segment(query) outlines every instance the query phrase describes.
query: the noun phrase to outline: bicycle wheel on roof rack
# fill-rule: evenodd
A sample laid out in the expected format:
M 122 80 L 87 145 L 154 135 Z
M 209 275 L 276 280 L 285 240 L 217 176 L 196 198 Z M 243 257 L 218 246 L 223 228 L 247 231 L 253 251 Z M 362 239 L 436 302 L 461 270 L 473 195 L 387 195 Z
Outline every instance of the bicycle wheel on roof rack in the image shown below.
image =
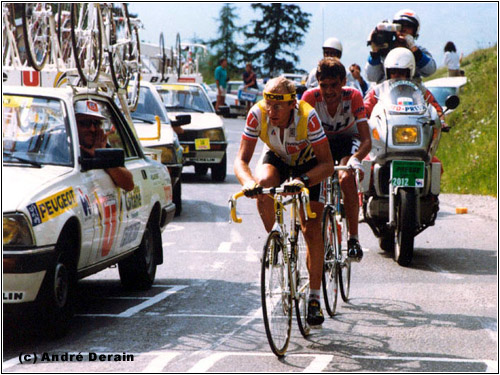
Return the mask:
M 161 77 L 162 81 L 164 80 L 167 69 L 167 58 L 165 49 L 165 45 L 163 32 L 160 33 L 159 42 L 159 58 L 160 56 L 159 64 L 159 68 L 161 73 Z
M 179 77 L 181 76 L 182 60 L 181 42 L 180 35 L 181 34 L 177 33 L 176 38 L 176 44 L 175 49 L 177 54 L 177 58 L 176 65 L 175 67 L 177 72 L 177 76 Z
M 130 56 L 132 36 L 132 31 L 125 3 L 120 6 L 114 7 L 107 7 L 111 33 L 110 33 L 108 41 L 111 48 L 109 58 L 111 62 L 110 66 L 110 71 L 113 82 L 117 90 L 127 88 L 128 83 L 131 75 L 128 67 L 128 63 Z
M 71 3 L 58 3 L 58 13 L 56 19 L 56 23 L 57 37 L 59 44 L 61 52 L 61 58 L 68 68 L 74 68 L 71 63 L 72 53 L 71 30 Z
M 85 85 L 91 82 L 95 82 L 99 76 L 102 63 L 101 16 L 99 5 L 94 3 L 72 3 L 71 8 L 71 33 L 73 54 L 75 58 L 75 64 L 83 84 Z
M 135 111 L 138 105 L 140 88 L 141 72 L 140 41 L 138 31 L 138 27 L 134 25 L 132 36 L 133 34 L 132 43 L 132 52 L 130 55 L 129 67 L 131 70 L 131 78 L 128 84 L 128 103 L 130 111 Z
M 28 3 L 23 4 L 21 13 L 22 21 L 23 36 L 28 62 L 31 67 L 37 71 L 41 71 L 49 58 L 50 52 L 50 35 L 49 18 L 52 13 L 51 5 L 48 3 Z

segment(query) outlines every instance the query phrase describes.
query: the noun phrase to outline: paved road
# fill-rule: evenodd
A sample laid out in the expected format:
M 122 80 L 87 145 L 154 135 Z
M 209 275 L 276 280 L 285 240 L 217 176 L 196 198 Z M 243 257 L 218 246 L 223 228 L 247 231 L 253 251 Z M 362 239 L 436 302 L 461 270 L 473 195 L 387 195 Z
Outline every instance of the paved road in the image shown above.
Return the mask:
M 336 318 L 326 320 L 323 328 L 305 341 L 294 323 L 288 355 L 280 361 L 269 350 L 261 318 L 259 283 L 260 250 L 266 236 L 252 200 L 239 200 L 238 212 L 243 219 L 243 224 L 228 224 L 227 198 L 239 189 L 232 166 L 243 124 L 242 118 L 225 121 L 230 139 L 228 177 L 225 183 L 212 183 L 209 177 L 195 178 L 192 167 L 183 176 L 183 215 L 169 225 L 163 236 L 165 263 L 158 269 L 156 285 L 148 292 L 125 292 L 120 286 L 117 269 L 108 269 L 80 282 L 78 312 L 71 331 L 65 338 L 52 341 L 37 333 L 33 326 L 4 322 L 3 368 L 4 372 L 220 372 L 224 371 L 247 372 L 340 372 L 355 371 L 378 372 L 498 372 L 497 218 L 474 213 L 456 216 L 455 207 L 461 203 L 456 196 L 443 196 L 437 224 L 416 237 L 414 262 L 410 268 L 399 267 L 389 256 L 378 249 L 376 239 L 364 223 L 359 231 L 367 255 L 360 264 L 354 264 L 350 303 L 340 303 Z

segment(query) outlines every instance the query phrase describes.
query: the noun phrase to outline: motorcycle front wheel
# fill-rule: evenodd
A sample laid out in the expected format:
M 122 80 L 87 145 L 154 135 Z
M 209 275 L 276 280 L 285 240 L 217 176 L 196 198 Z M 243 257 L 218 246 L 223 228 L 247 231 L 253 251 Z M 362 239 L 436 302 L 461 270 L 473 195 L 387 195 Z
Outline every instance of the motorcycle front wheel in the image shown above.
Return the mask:
M 394 254 L 394 258 L 397 263 L 402 266 L 407 266 L 411 263 L 413 255 L 416 224 L 416 193 L 415 189 L 400 189 L 398 195 L 399 195 L 397 213 L 396 244 Z

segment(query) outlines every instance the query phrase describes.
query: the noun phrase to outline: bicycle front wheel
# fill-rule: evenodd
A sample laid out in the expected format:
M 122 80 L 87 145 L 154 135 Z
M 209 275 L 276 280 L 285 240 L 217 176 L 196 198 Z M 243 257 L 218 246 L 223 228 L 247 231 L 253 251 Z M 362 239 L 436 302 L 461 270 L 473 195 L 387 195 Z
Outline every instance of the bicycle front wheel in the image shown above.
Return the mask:
M 332 317 L 335 315 L 338 296 L 339 268 L 338 260 L 340 256 L 340 241 L 335 212 L 331 206 L 327 206 L 324 211 L 322 224 L 324 244 L 324 261 L 322 281 L 323 291 L 323 296 L 327 313 Z
M 299 330 L 303 337 L 308 337 L 310 333 L 310 327 L 307 323 L 307 301 L 309 293 L 309 274 L 306 261 L 307 251 L 305 239 L 299 224 L 296 227 L 297 238 L 294 247 L 295 247 L 296 263 L 295 265 L 296 269 L 296 284 L 295 307 L 297 322 Z
M 292 300 L 290 292 L 290 270 L 289 263 L 285 262 L 284 252 L 287 251 L 278 232 L 272 231 L 268 237 L 263 252 L 261 271 L 261 293 L 263 317 L 265 329 L 268 341 L 274 354 L 280 357 L 284 356 L 288 346 L 291 333 L 292 311 Z
M 339 268 L 339 279 L 340 293 L 342 298 L 344 302 L 348 302 L 350 289 L 351 277 L 351 259 L 347 255 L 348 250 L 346 245 L 342 250 L 339 243 L 339 258 L 336 258 L 340 261 L 338 262 Z M 347 223 L 345 218 L 343 218 L 343 223 L 342 230 L 348 237 L 348 230 Z

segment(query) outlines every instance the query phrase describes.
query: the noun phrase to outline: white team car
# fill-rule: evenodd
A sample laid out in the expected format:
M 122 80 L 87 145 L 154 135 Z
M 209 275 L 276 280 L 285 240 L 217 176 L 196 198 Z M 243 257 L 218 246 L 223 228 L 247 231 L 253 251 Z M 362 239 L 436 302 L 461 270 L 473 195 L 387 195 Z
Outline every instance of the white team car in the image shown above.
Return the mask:
M 181 176 L 183 165 L 183 150 L 178 138 L 177 132 L 177 128 L 190 122 L 190 116 L 181 116 L 175 120 L 170 120 L 165 107 L 156 89 L 156 85 L 143 81 L 140 84 L 140 91 L 138 104 L 136 109 L 131 114 L 135 129 L 143 147 L 155 149 L 161 152 L 160 160 L 168 169 L 172 180 L 173 192 L 173 201 L 176 206 L 176 216 L 180 215 L 182 208 L 182 201 L 181 197 L 182 191 L 181 180 Z M 157 117 L 161 125 L 157 125 Z
M 194 165 L 196 174 L 205 175 L 210 167 L 212 181 L 224 181 L 226 177 L 227 161 L 226 151 L 228 142 L 223 121 L 215 111 L 205 91 L 199 84 L 191 83 L 177 83 L 173 84 L 162 84 L 155 86 L 162 99 L 170 116 L 191 114 L 191 124 L 183 126 L 183 132 L 178 134 L 180 143 L 183 147 L 185 165 Z M 227 113 L 228 108 L 224 106 L 219 114 Z
M 118 263 L 121 282 L 126 287 L 148 289 L 154 281 L 157 265 L 163 262 L 161 233 L 174 216 L 175 206 L 172 202 L 172 191 L 170 175 L 164 165 L 146 157 L 137 138 L 120 110 L 111 98 L 92 90 L 73 88 L 35 88 L 4 86 L 2 98 L 3 171 L 2 188 L 3 233 L 3 304 L 5 316 L 36 307 L 37 319 L 43 319 L 54 333 L 63 333 L 66 329 L 73 311 L 74 293 L 77 280 Z M 97 150 L 94 158 L 84 157 L 80 149 L 74 106 L 83 101 L 89 108 L 97 103 L 100 113 L 104 116 L 103 129 L 109 129 L 108 148 Z M 104 169 L 124 166 L 133 174 L 135 187 L 127 193 L 116 186 Z
M 437 101 L 443 108 L 443 111 L 447 109 L 445 104 L 447 97 L 451 95 L 455 95 L 459 96 L 463 88 L 467 82 L 467 77 L 447 77 L 439 78 L 423 82 L 425 86 L 430 91 L 431 91 Z M 447 112 L 451 114 L 451 110 Z

